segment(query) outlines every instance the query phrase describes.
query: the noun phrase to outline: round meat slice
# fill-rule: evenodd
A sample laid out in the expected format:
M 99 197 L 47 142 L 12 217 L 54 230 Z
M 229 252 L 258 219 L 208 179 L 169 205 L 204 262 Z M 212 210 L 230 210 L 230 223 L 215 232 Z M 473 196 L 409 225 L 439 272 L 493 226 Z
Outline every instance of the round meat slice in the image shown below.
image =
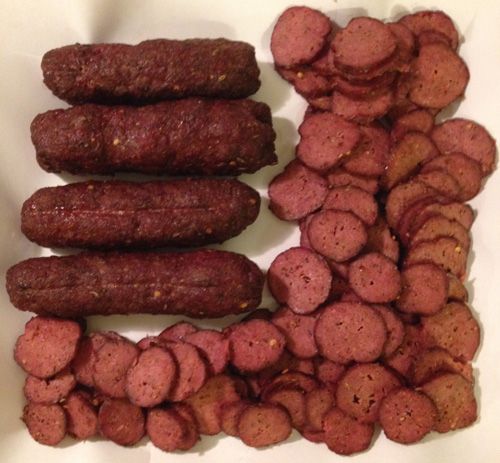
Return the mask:
M 440 214 L 450 220 L 453 220 L 459 223 L 469 231 L 474 220 L 474 213 L 471 207 L 467 204 L 459 202 L 430 202 L 423 205 L 413 217 L 413 222 L 410 228 L 410 235 L 420 228 L 427 219 L 434 215 Z
M 324 431 L 313 431 L 307 428 L 300 431 L 301 436 L 308 440 L 309 441 L 315 443 L 323 443 L 325 442 L 324 437 Z
M 377 421 L 379 417 L 379 409 L 383 398 L 387 396 L 390 392 L 400 386 L 400 382 L 398 378 L 386 368 L 376 363 L 356 364 L 349 369 L 339 381 L 336 391 L 336 402 L 338 407 L 347 414 L 361 422 L 366 423 L 373 423 Z
M 449 174 L 443 169 L 433 169 L 423 173 L 419 173 L 414 179 L 414 181 L 418 181 L 427 185 L 432 188 L 445 198 L 449 200 L 457 200 L 462 195 L 460 186 L 453 176 Z
M 330 389 L 334 390 L 338 381 L 345 372 L 345 366 L 341 364 L 336 363 L 326 359 L 320 359 L 316 362 L 315 369 L 315 375 L 318 380 Z
M 303 429 L 306 423 L 306 405 L 304 391 L 298 387 L 290 387 L 282 386 L 284 387 L 275 388 L 266 395 L 266 402 L 269 403 L 282 406 L 289 414 L 292 422 L 292 426 L 296 429 Z
M 271 38 L 271 50 L 275 64 L 279 66 L 290 67 L 299 64 L 310 63 L 324 47 L 332 27 L 330 19 L 319 11 L 303 6 L 297 6 L 286 9 L 279 18 L 273 30 Z
M 431 345 L 445 349 L 454 357 L 466 362 L 472 360 L 479 345 L 480 339 L 480 328 L 469 308 L 465 304 L 458 302 L 450 302 L 439 312 L 433 316 L 422 317 L 421 322 L 423 331 L 429 338 Z
M 314 377 L 297 371 L 287 371 L 274 377 L 272 381 L 266 384 L 261 394 L 261 398 L 263 401 L 267 400 L 268 395 L 272 393 L 273 391 L 284 388 L 298 388 L 306 393 L 318 387 L 318 384 Z
M 29 403 L 24 407 L 22 419 L 26 425 L 31 436 L 39 443 L 44 445 L 55 446 L 61 442 L 65 436 L 67 423 L 65 414 L 63 409 L 60 405 L 54 404 L 45 404 Z
M 457 277 L 452 274 L 448 274 L 449 286 L 448 299 L 451 300 L 459 301 L 463 302 L 467 302 L 469 298 L 467 289 L 461 281 Z
M 439 213 L 428 218 L 418 229 L 414 231 L 410 239 L 410 246 L 415 246 L 420 243 L 426 241 L 431 241 L 437 238 L 446 237 L 451 237 L 458 241 L 461 247 L 468 252 L 470 248 L 470 238 L 469 231 L 458 222 L 454 220 L 450 220 Z
M 473 423 L 477 418 L 477 405 L 473 390 L 472 384 L 458 374 L 446 373 L 436 377 L 430 381 L 421 386 L 421 390 L 432 399 L 437 409 L 437 418 L 433 429 L 438 432 L 443 433 L 466 427 Z
M 361 362 L 370 362 L 381 356 L 387 339 L 387 332 L 385 324 L 381 316 L 369 306 L 354 302 L 338 302 L 324 308 L 317 322 L 315 330 L 315 336 L 319 351 L 322 356 L 336 363 L 347 364 L 352 361 Z
M 295 247 L 283 252 L 276 257 L 270 266 L 267 276 L 270 290 L 275 299 L 281 304 L 285 304 L 295 312 L 301 314 L 311 313 L 326 300 L 329 295 L 333 275 L 324 259 L 312 251 L 305 248 Z
M 239 401 L 229 402 L 224 404 L 221 408 L 221 427 L 223 432 L 228 435 L 236 437 L 238 434 L 238 424 L 241 413 L 250 405 L 250 403 L 242 400 L 237 400 Z
M 413 56 L 415 49 L 415 39 L 414 35 L 407 27 L 400 23 L 387 23 L 387 25 L 391 31 L 395 36 L 397 40 L 398 48 L 397 52 L 400 58 L 404 62 L 408 62 Z
M 173 356 L 177 367 L 178 375 L 172 389 L 169 394 L 169 400 L 176 402 L 181 401 L 186 399 L 193 394 L 201 389 L 206 382 L 208 377 L 207 367 L 198 349 L 192 345 L 182 341 L 168 343 L 167 348 Z
M 145 430 L 145 421 L 143 412 L 141 408 L 132 404 L 127 399 L 106 399 L 100 407 L 98 415 L 98 422 L 100 433 L 106 438 L 119 445 L 126 446 L 131 446 L 135 444 L 144 436 Z
M 234 325 L 229 336 L 230 361 L 232 365 L 242 372 L 258 372 L 276 363 L 280 358 L 284 350 L 286 343 L 285 337 L 277 327 L 270 322 L 263 320 L 253 320 L 246 322 Z
M 441 11 L 426 10 L 403 16 L 399 21 L 399 22 L 408 28 L 417 37 L 423 32 L 428 31 L 437 32 L 443 34 L 448 40 L 450 47 L 454 49 L 458 48 L 459 37 L 458 32 L 453 23 L 450 17 Z
M 73 390 L 76 385 L 76 381 L 75 377 L 68 368 L 49 379 L 41 379 L 31 375 L 27 376 L 25 382 L 23 390 L 24 395 L 29 402 L 50 404 L 54 404 L 62 401 Z
M 428 135 L 430 134 L 434 126 L 434 118 L 430 112 L 426 110 L 420 109 L 412 111 L 401 116 L 394 121 L 391 132 L 391 138 L 393 142 L 397 142 L 403 138 L 408 133 L 413 132 L 422 133 Z
M 383 126 L 377 124 L 373 124 L 368 126 L 359 126 L 363 137 L 362 141 L 354 153 L 343 160 L 342 165 L 344 169 L 352 174 L 373 177 L 377 177 L 384 173 L 390 148 L 390 137 L 386 130 Z
M 76 354 L 79 341 L 82 333 L 81 326 L 75 321 L 38 316 L 33 318 L 26 324 L 24 334 L 18 338 L 14 349 L 14 358 L 20 367 L 29 374 L 43 379 L 50 378 L 68 366 Z
M 374 427 L 372 423 L 362 423 L 351 417 L 338 408 L 332 408 L 326 415 L 324 419 L 324 441 L 329 449 L 334 452 L 341 455 L 350 455 L 367 449 L 370 445 L 373 437 Z
M 397 266 L 389 259 L 385 256 L 379 253 L 370 253 L 362 256 L 351 263 L 349 269 L 349 283 L 354 292 L 366 302 L 375 303 L 387 303 L 396 299 L 401 291 L 401 278 Z
M 460 187 L 459 194 L 457 199 L 461 201 L 468 201 L 478 194 L 480 190 L 483 176 L 480 164 L 473 159 L 461 153 L 449 153 L 435 158 L 422 167 L 422 173 L 430 172 L 437 169 L 441 169 L 453 177 Z
M 430 30 L 426 30 L 422 32 L 417 36 L 417 47 L 420 48 L 426 45 L 436 43 L 440 43 L 451 47 L 451 42 L 449 38 L 441 32 Z
M 336 210 L 324 210 L 311 217 L 307 229 L 307 234 L 308 240 L 312 248 L 322 255 L 337 262 L 344 262 L 356 256 L 363 249 L 367 242 L 367 234 L 366 229 L 362 221 L 353 213 Z
M 123 398 L 127 397 L 126 388 L 126 377 L 128 369 L 132 366 L 139 354 L 139 349 L 130 341 L 114 333 L 113 337 L 108 336 L 105 342 L 102 346 L 96 353 L 93 371 L 93 381 L 98 391 L 109 397 L 118 398 Z
M 323 430 L 323 422 L 326 415 L 335 405 L 335 398 L 330 389 L 326 387 L 323 387 L 312 390 L 305 395 L 305 409 L 307 425 L 307 429 L 319 432 Z
M 401 272 L 402 290 L 399 298 L 397 299 L 396 304 L 400 311 L 408 313 L 415 313 L 425 315 L 430 315 L 438 312 L 446 305 L 448 294 L 448 278 L 446 273 L 443 269 L 432 263 L 424 263 L 412 265 L 406 268 Z
M 432 132 L 431 137 L 441 153 L 445 154 L 456 153 L 461 153 L 469 157 L 481 165 L 483 177 L 490 174 L 494 168 L 496 153 L 496 146 L 495 141 L 485 128 L 479 124 L 471 120 L 457 118 L 450 119 L 435 127 Z
M 405 330 L 403 322 L 393 309 L 388 306 L 375 304 L 371 306 L 383 319 L 387 330 L 387 338 L 382 355 L 385 357 L 389 357 L 396 352 L 397 349 L 402 345 L 405 334 Z
M 158 335 L 158 339 L 159 338 L 166 341 L 182 341 L 187 335 L 195 333 L 198 331 L 198 328 L 192 324 L 188 322 L 179 322 L 166 328 Z
M 328 79 L 317 72 L 305 66 L 298 66 L 291 69 L 276 67 L 277 72 L 286 80 L 294 86 L 296 92 L 305 98 L 314 100 L 322 97 L 331 91 L 331 84 Z
M 327 171 L 333 167 L 344 157 L 350 155 L 360 142 L 361 138 L 361 132 L 357 125 L 347 121 L 337 115 L 327 112 L 314 114 L 306 118 L 300 126 L 299 131 L 301 138 L 300 142 L 297 148 L 297 155 L 300 160 L 310 168 L 320 171 Z
M 472 383 L 474 380 L 472 367 L 470 363 L 464 363 L 454 358 L 445 350 L 441 348 L 431 348 L 421 353 L 415 361 L 412 370 L 411 380 L 414 385 L 422 385 L 435 377 L 439 373 L 456 373 L 461 375 L 467 380 Z
M 334 59 L 335 65 L 341 67 L 347 71 L 361 73 L 372 69 L 382 64 L 389 59 L 395 54 L 397 47 L 397 40 L 395 36 L 387 25 L 377 19 L 365 17 L 359 17 L 351 20 L 346 27 L 337 33 L 332 42 L 332 48 L 334 52 Z
M 367 177 L 350 173 L 341 168 L 336 168 L 333 172 L 329 173 L 327 177 L 328 184 L 330 188 L 335 188 L 345 186 L 357 187 L 373 195 L 377 194 L 379 187 L 378 182 L 376 178 Z
M 238 394 L 236 382 L 228 375 L 221 374 L 211 377 L 202 388 L 188 398 L 186 402 L 192 409 L 201 434 L 210 435 L 218 434 L 221 430 L 221 410 L 224 404 L 240 400 L 240 395 Z
M 379 420 L 382 428 L 386 436 L 393 441 L 404 444 L 411 444 L 419 441 L 433 429 L 437 414 L 436 407 L 430 398 L 424 394 L 407 388 L 402 388 L 393 391 L 384 398 L 381 404 L 379 414 Z
M 77 382 L 88 387 L 95 387 L 93 376 L 94 374 L 94 366 L 96 358 L 96 352 L 106 343 L 107 339 L 106 333 L 96 332 L 82 338 L 78 346 L 76 354 L 71 364 L 71 367 L 75 375 Z
M 464 92 L 469 80 L 469 71 L 464 61 L 449 47 L 440 43 L 433 43 L 420 48 L 418 56 L 415 61 L 414 66 L 414 70 L 409 95 L 411 101 L 419 106 L 426 108 L 433 108 L 440 109 L 445 107 L 464 94 Z
M 353 186 L 345 186 L 341 187 L 333 188 L 328 194 L 323 205 L 323 210 L 329 209 L 333 209 L 341 211 L 352 212 L 367 225 L 370 226 L 375 223 L 378 215 L 378 208 L 377 203 L 372 195 L 361 189 Z
M 370 98 L 354 98 L 346 95 L 338 91 L 333 91 L 332 96 L 332 113 L 345 119 L 360 124 L 367 124 L 384 116 L 390 109 L 394 101 L 394 94 L 391 88 Z
M 165 349 L 158 347 L 150 347 L 140 353 L 135 361 L 128 370 L 126 376 L 126 392 L 129 399 L 132 403 L 142 407 L 152 407 L 161 403 L 167 399 L 172 388 L 176 381 L 177 371 L 177 366 L 171 353 Z
M 221 332 L 214 330 L 199 330 L 198 332 L 190 334 L 185 337 L 186 342 L 195 346 L 202 352 L 207 360 L 212 374 L 218 374 L 224 372 L 229 360 L 229 341 L 223 336 Z
M 410 181 L 410 182 L 399 184 L 390 191 L 387 197 L 385 208 L 387 224 L 393 229 L 399 229 L 398 224 L 404 213 L 410 206 L 418 201 L 431 197 L 437 196 L 437 192 L 426 184 L 415 181 Z
M 381 182 L 383 187 L 387 190 L 392 189 L 397 184 L 407 180 L 423 163 L 432 159 L 439 155 L 437 148 L 428 136 L 419 132 L 412 131 L 402 135 L 400 139 L 393 145 L 385 172 Z
M 147 434 L 153 444 L 157 447 L 166 452 L 172 452 L 179 449 L 188 431 L 188 424 L 183 417 L 178 414 L 174 409 L 154 408 L 149 410 L 147 414 L 146 429 Z
M 430 262 L 442 267 L 446 272 L 450 272 L 457 277 L 461 278 L 465 275 L 468 255 L 466 250 L 460 244 L 456 239 L 446 237 L 442 237 L 431 241 L 425 241 L 411 247 L 408 251 L 404 264 L 406 267 L 416 263 L 426 262 Z
M 260 404 L 247 407 L 241 414 L 238 424 L 238 435 L 245 444 L 251 447 L 260 448 L 276 444 L 283 441 L 287 440 L 292 431 L 291 419 L 289 415 L 281 406 L 270 404 Z
M 191 407 L 184 403 L 176 403 L 171 406 L 171 409 L 184 419 L 187 425 L 187 432 L 185 433 L 183 438 L 178 446 L 179 450 L 187 451 L 194 447 L 198 442 L 200 440 L 200 436 L 197 422 L 193 411 Z
M 316 317 L 309 315 L 301 315 L 294 313 L 289 307 L 283 307 L 273 314 L 272 323 L 278 327 L 286 338 L 286 347 L 291 353 L 300 358 L 311 358 L 316 356 L 318 352 L 314 337 L 314 329 L 316 322 Z
M 96 435 L 98 431 L 98 418 L 97 413 L 87 394 L 82 391 L 74 391 L 69 396 L 63 405 L 67 418 L 67 430 L 70 435 L 79 440 L 86 440 Z
M 368 237 L 364 252 L 370 253 L 377 252 L 387 257 L 391 260 L 396 263 L 398 262 L 400 253 L 399 244 L 395 236 L 391 232 L 387 224 L 383 218 L 379 217 L 374 225 L 367 229 L 367 233 Z
M 269 186 L 270 209 L 277 217 L 283 220 L 297 220 L 303 218 L 321 207 L 325 199 L 328 192 L 328 186 L 326 180 L 313 171 L 297 161 L 293 161 L 287 165 L 284 171 L 273 179 Z

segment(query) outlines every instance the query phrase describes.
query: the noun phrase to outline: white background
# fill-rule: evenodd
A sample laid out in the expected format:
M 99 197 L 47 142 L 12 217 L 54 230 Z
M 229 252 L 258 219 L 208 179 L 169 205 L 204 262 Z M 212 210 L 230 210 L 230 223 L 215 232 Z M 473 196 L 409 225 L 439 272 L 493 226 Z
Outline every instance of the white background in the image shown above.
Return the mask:
M 37 113 L 63 106 L 43 85 L 39 64 L 43 53 L 52 48 L 75 42 L 136 42 L 151 38 L 225 37 L 250 42 L 256 47 L 263 87 L 254 98 L 267 102 L 273 110 L 280 164 L 241 178 L 265 194 L 267 184 L 292 157 L 297 138 L 296 129 L 306 105 L 273 70 L 269 41 L 274 21 L 290 2 L 286 0 L 65 0 L 0 0 L 0 273 L 2 277 L 0 288 L 0 463 L 36 461 L 56 463 L 159 462 L 193 462 L 202 457 L 204 462 L 268 462 L 337 461 L 345 458 L 329 453 L 325 446 L 309 443 L 296 434 L 287 442 L 268 450 L 254 451 L 231 437 L 206 437 L 192 450 L 184 454 L 165 455 L 144 440 L 133 448 L 124 448 L 99 440 L 77 444 L 68 437 L 57 449 L 41 446 L 32 440 L 19 418 L 23 406 L 22 387 L 24 375 L 12 359 L 12 347 L 30 316 L 14 309 L 9 302 L 3 285 L 6 268 L 23 259 L 57 252 L 38 247 L 23 237 L 19 229 L 19 213 L 23 200 L 40 187 L 75 181 L 74 176 L 47 174 L 38 167 L 29 135 L 29 123 Z M 482 343 L 475 363 L 476 391 L 480 407 L 480 419 L 470 428 L 445 435 L 432 434 L 419 444 L 406 447 L 390 442 L 381 434 L 369 451 L 350 458 L 352 462 L 460 463 L 478 461 L 489 463 L 500 461 L 500 323 L 499 302 L 500 288 L 500 223 L 498 208 L 500 175 L 497 171 L 489 178 L 485 188 L 471 204 L 479 213 L 472 229 L 473 240 L 468 287 L 474 310 L 482 327 Z M 485 125 L 496 139 L 500 139 L 500 119 L 498 112 L 500 97 L 500 3 L 495 0 L 376 1 L 372 0 L 304 0 L 309 6 L 321 9 L 341 25 L 354 16 L 367 14 L 379 18 L 398 18 L 406 12 L 427 8 L 443 9 L 454 19 L 465 40 L 459 51 L 470 67 L 471 77 L 465 99 L 456 111 L 457 115 L 474 119 Z M 299 242 L 296 226 L 279 221 L 270 214 L 264 199 L 259 220 L 240 236 L 226 243 L 223 248 L 245 253 L 265 270 L 278 252 Z M 146 333 L 155 334 L 179 317 L 153 316 L 116 317 L 106 318 L 92 317 L 89 328 L 112 329 L 137 340 Z M 273 304 L 266 294 L 265 304 Z

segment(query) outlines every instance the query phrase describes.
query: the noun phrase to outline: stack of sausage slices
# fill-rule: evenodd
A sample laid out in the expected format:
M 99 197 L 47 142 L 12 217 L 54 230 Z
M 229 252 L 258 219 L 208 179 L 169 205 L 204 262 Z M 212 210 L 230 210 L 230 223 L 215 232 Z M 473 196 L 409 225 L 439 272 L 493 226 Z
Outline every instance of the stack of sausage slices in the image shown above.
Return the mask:
M 474 121 L 455 118 L 436 123 L 438 113 L 463 95 L 469 79 L 468 69 L 457 53 L 458 34 L 451 19 L 442 11 L 424 11 L 404 16 L 396 22 L 384 22 L 368 17 L 355 17 L 342 29 L 321 12 L 304 7 L 290 7 L 280 16 L 273 30 L 271 45 L 277 71 L 310 103 L 299 129 L 300 138 L 295 158 L 269 185 L 270 208 L 279 219 L 298 222 L 301 231 L 300 246 L 279 254 L 269 268 L 268 281 L 272 294 L 283 306 L 273 318 L 274 324 L 286 326 L 290 337 L 287 346 L 303 359 L 319 355 L 331 375 L 325 389 L 312 399 L 318 407 L 313 426 L 298 427 L 307 439 L 325 443 L 334 453 L 349 454 L 369 448 L 377 422 L 389 439 L 405 444 L 416 442 L 433 430 L 442 433 L 471 425 L 477 418 L 471 362 L 479 345 L 480 328 L 467 304 L 468 294 L 463 284 L 467 275 L 467 258 L 471 247 L 470 230 L 475 214 L 466 202 L 476 196 L 494 167 L 496 145 L 486 129 Z M 309 389 L 302 384 L 297 388 L 309 399 Z M 288 383 L 289 395 L 298 386 Z

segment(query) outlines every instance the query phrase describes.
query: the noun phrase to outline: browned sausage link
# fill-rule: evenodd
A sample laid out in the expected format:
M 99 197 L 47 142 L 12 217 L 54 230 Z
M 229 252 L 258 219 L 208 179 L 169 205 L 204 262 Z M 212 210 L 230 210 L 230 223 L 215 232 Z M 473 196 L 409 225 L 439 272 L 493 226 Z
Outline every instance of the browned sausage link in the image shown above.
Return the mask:
M 72 256 L 36 258 L 26 260 L 10 268 L 7 273 L 7 289 L 14 306 L 21 310 L 64 317 L 77 317 L 81 316 L 142 313 L 163 314 L 183 314 L 188 316 L 210 318 L 253 310 L 260 304 L 264 280 L 263 274 L 254 263 L 242 255 L 223 251 L 202 250 L 186 253 L 131 253 L 127 254 L 113 253 L 84 253 Z
M 174 98 L 193 96 L 232 98 L 246 97 L 256 92 L 260 85 L 258 68 L 253 47 L 247 43 L 218 39 L 213 40 L 207 39 L 173 40 L 157 39 L 142 42 L 136 45 L 116 44 L 95 44 L 87 45 L 75 44 L 51 50 L 44 55 L 41 65 L 45 84 L 58 97 L 71 103 L 95 102 L 100 103 L 142 103 Z
M 21 230 L 31 240 L 45 247 L 62 247 L 66 246 L 90 248 L 193 246 L 222 242 L 240 233 L 257 218 L 260 204 L 259 193 L 237 180 L 225 179 L 183 179 L 171 181 L 139 183 L 118 181 L 108 182 L 85 182 L 40 189 L 24 203 L 21 215 Z
M 68 171 L 74 174 L 110 174 L 116 172 L 140 172 L 149 174 L 196 175 L 236 175 L 246 172 L 254 172 L 264 166 L 275 163 L 277 159 L 274 150 L 275 133 L 273 129 L 270 110 L 266 104 L 248 100 L 216 100 L 186 99 L 159 103 L 142 107 L 120 106 L 81 105 L 68 109 L 53 110 L 36 116 L 31 125 L 31 135 L 40 166 L 50 172 Z

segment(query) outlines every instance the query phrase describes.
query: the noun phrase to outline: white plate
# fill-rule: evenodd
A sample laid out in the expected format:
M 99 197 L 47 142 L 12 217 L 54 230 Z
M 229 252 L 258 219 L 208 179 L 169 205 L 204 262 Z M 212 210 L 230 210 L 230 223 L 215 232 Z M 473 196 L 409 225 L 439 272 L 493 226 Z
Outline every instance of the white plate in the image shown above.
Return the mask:
M 22 201 L 39 187 L 74 181 L 75 177 L 47 174 L 38 167 L 29 138 L 29 123 L 37 113 L 65 105 L 44 88 L 39 65 L 42 54 L 49 49 L 74 42 L 137 42 L 150 38 L 226 37 L 250 42 L 255 46 L 262 73 L 262 88 L 254 98 L 267 102 L 273 109 L 280 164 L 242 178 L 265 195 L 267 184 L 292 157 L 297 138 L 296 130 L 306 105 L 274 71 L 268 45 L 274 21 L 289 4 L 290 0 L 89 0 L 59 1 L 1 0 L 0 30 L 0 272 L 3 276 L 8 267 L 25 258 L 50 254 L 50 250 L 39 248 L 25 239 L 19 230 L 19 213 Z M 468 287 L 474 310 L 482 326 L 482 343 L 475 365 L 480 413 L 479 421 L 470 428 L 445 435 L 432 434 L 421 443 L 408 447 L 394 444 L 380 434 L 370 450 L 352 458 L 356 462 L 456 463 L 478 461 L 489 463 L 500 461 L 500 382 L 498 330 L 500 326 L 499 298 L 500 266 L 500 221 L 495 198 L 500 198 L 500 175 L 497 171 L 489 178 L 485 188 L 472 204 L 479 213 L 472 230 L 473 240 Z M 36 461 L 56 463 L 155 462 L 196 462 L 201 456 L 205 462 L 327 461 L 342 458 L 327 451 L 326 446 L 309 443 L 295 434 L 288 442 L 267 450 L 256 451 L 229 437 L 207 437 L 191 451 L 184 454 L 165 455 L 144 440 L 135 448 L 122 448 L 105 441 L 77 443 L 68 438 L 57 448 L 41 446 L 32 440 L 19 418 L 23 406 L 22 387 L 24 375 L 12 358 L 13 344 L 31 315 L 19 312 L 11 306 L 2 283 L 0 290 L 2 317 L 0 325 L 0 362 L 2 369 L 0 384 L 0 463 Z M 474 119 L 485 125 L 496 139 L 500 139 L 498 108 L 500 99 L 500 36 L 498 32 L 500 9 L 497 0 L 372 1 L 310 0 L 307 5 L 321 9 L 342 25 L 352 16 L 369 15 L 380 18 L 396 18 L 413 9 L 434 8 L 443 9 L 454 18 L 465 39 L 460 51 L 470 67 L 471 79 L 466 96 L 455 114 Z M 276 253 L 298 243 L 297 227 L 279 221 L 270 214 L 265 200 L 259 219 L 240 236 L 226 243 L 223 248 L 245 253 L 266 270 Z M 91 318 L 90 328 L 113 329 L 136 340 L 146 334 L 154 334 L 178 318 L 163 316 L 135 316 L 129 317 Z M 273 303 L 267 295 L 265 303 Z

